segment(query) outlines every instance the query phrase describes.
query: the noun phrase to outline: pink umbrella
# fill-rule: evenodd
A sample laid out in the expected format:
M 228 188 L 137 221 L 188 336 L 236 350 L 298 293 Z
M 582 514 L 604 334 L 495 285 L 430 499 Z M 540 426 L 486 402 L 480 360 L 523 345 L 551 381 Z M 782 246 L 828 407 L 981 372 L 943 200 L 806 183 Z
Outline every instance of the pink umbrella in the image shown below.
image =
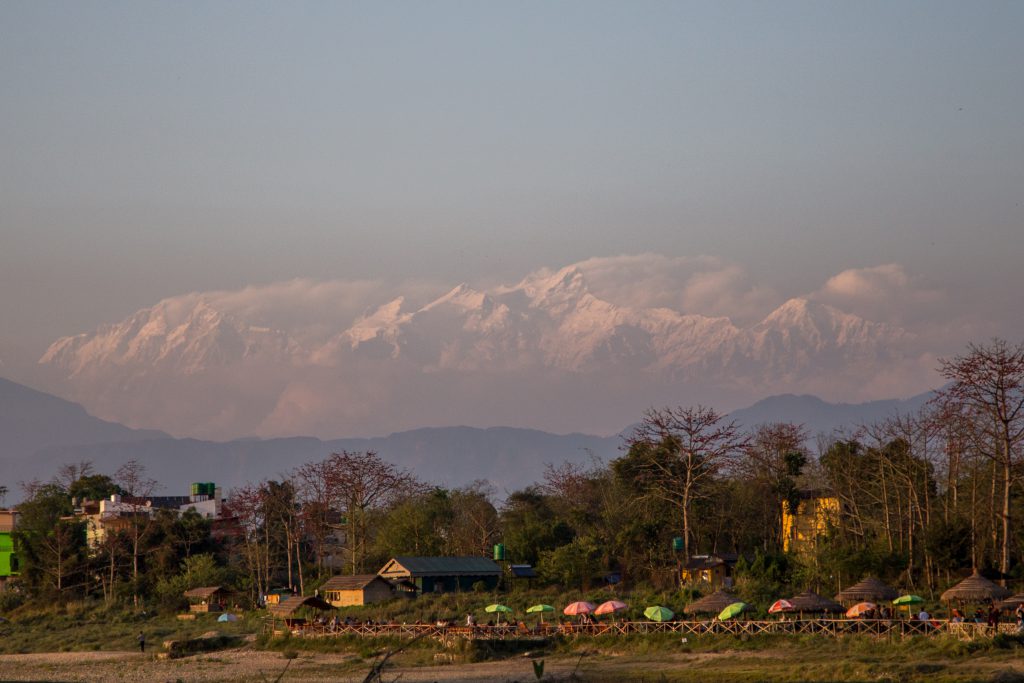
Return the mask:
M 592 603 L 581 601 L 579 602 L 575 602 L 567 606 L 563 611 L 564 615 L 574 616 L 592 613 L 595 607 Z
M 610 614 L 622 610 L 629 608 L 626 603 L 616 600 L 611 600 L 603 603 L 593 612 L 598 615 Z
M 877 605 L 870 602 L 863 602 L 855 605 L 846 611 L 846 616 L 852 618 L 857 618 L 861 616 L 866 612 L 877 609 Z
M 792 611 L 795 609 L 793 604 L 787 600 L 781 599 L 773 603 L 768 609 L 768 613 L 773 614 L 781 612 Z

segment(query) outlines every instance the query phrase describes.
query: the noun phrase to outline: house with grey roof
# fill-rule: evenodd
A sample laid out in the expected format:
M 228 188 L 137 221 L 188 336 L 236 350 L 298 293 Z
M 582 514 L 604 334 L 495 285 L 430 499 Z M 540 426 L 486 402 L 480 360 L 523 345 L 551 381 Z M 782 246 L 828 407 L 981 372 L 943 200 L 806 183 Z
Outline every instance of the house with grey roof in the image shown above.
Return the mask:
M 473 590 L 473 585 L 482 582 L 488 590 L 496 588 L 503 572 L 497 563 L 488 558 L 482 557 L 428 557 L 396 556 L 386 563 L 377 574 L 393 584 L 414 586 L 417 593 L 441 593 Z

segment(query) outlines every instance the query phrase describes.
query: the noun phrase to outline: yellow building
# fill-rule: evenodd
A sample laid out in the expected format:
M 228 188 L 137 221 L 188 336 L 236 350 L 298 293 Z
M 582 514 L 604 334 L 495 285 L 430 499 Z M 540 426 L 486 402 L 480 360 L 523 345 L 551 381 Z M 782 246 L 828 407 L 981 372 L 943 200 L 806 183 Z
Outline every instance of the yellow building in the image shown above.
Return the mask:
M 783 548 L 785 552 L 804 553 L 809 552 L 816 547 L 818 539 L 826 534 L 830 527 L 837 525 L 840 511 L 840 503 L 838 497 L 814 491 L 802 493 L 795 512 L 790 509 L 790 504 L 787 500 L 782 503 L 781 515 Z
M 390 583 L 376 575 L 356 575 L 354 576 L 339 576 L 329 579 L 320 589 L 320 594 L 323 599 L 335 607 L 366 605 L 385 601 L 394 596 Z

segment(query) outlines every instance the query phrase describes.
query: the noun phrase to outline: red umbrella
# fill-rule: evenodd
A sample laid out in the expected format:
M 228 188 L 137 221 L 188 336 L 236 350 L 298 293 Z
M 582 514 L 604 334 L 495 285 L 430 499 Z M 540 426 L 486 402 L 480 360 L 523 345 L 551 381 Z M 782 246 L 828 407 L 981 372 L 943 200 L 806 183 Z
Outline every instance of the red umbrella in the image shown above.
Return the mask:
M 567 606 L 563 611 L 564 615 L 574 616 L 586 614 L 589 614 L 594 611 L 595 607 L 592 603 L 581 601 L 579 602 L 575 602 Z
M 610 614 L 622 610 L 629 608 L 626 603 L 616 600 L 611 600 L 603 603 L 593 612 L 598 615 Z
M 768 609 L 768 613 L 773 614 L 781 612 L 791 611 L 795 610 L 794 606 L 789 600 L 781 599 L 773 603 Z

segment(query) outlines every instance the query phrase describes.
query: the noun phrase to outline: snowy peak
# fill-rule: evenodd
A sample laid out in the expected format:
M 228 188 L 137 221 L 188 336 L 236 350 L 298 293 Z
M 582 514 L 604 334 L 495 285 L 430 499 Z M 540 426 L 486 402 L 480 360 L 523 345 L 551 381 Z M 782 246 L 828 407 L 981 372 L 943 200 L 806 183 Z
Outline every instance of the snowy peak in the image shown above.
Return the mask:
M 466 284 L 462 283 L 447 293 L 422 308 L 421 313 L 446 306 L 465 311 L 478 310 L 482 309 L 486 304 L 490 303 L 490 298 L 484 293 L 473 289 Z
M 401 295 L 355 305 L 330 319 L 318 308 L 278 295 L 274 305 L 289 312 L 276 318 L 259 311 L 250 293 L 191 294 L 164 300 L 117 323 L 55 341 L 38 362 L 58 372 L 63 391 L 101 416 L 135 426 L 153 426 L 190 433 L 225 434 L 337 433 L 342 426 L 363 432 L 367 421 L 390 424 L 395 415 L 417 415 L 436 410 L 436 421 L 460 421 L 472 413 L 485 422 L 500 409 L 547 418 L 593 401 L 606 401 L 610 411 L 654 400 L 714 400 L 708 396 L 745 396 L 786 391 L 858 398 L 893 392 L 895 385 L 928 371 L 905 330 L 865 319 L 804 297 L 788 300 L 754 325 L 739 327 L 728 318 L 686 313 L 670 308 L 620 305 L 591 292 L 582 269 L 574 266 L 539 271 L 510 286 L 475 289 L 464 282 L 418 308 Z M 304 305 L 313 322 L 291 313 Z M 235 296 L 247 305 L 224 303 Z
M 53 343 L 40 359 L 40 364 L 57 366 L 73 376 L 88 370 L 115 367 L 121 367 L 144 373 L 161 370 L 191 375 L 213 366 L 226 366 L 249 358 L 262 356 L 281 360 L 295 355 L 299 350 L 298 346 L 286 333 L 268 328 L 251 326 L 210 306 L 200 297 L 191 308 L 182 308 L 180 301 L 166 300 L 148 309 L 142 309 L 119 324 L 101 326 L 95 333 L 62 338 Z

